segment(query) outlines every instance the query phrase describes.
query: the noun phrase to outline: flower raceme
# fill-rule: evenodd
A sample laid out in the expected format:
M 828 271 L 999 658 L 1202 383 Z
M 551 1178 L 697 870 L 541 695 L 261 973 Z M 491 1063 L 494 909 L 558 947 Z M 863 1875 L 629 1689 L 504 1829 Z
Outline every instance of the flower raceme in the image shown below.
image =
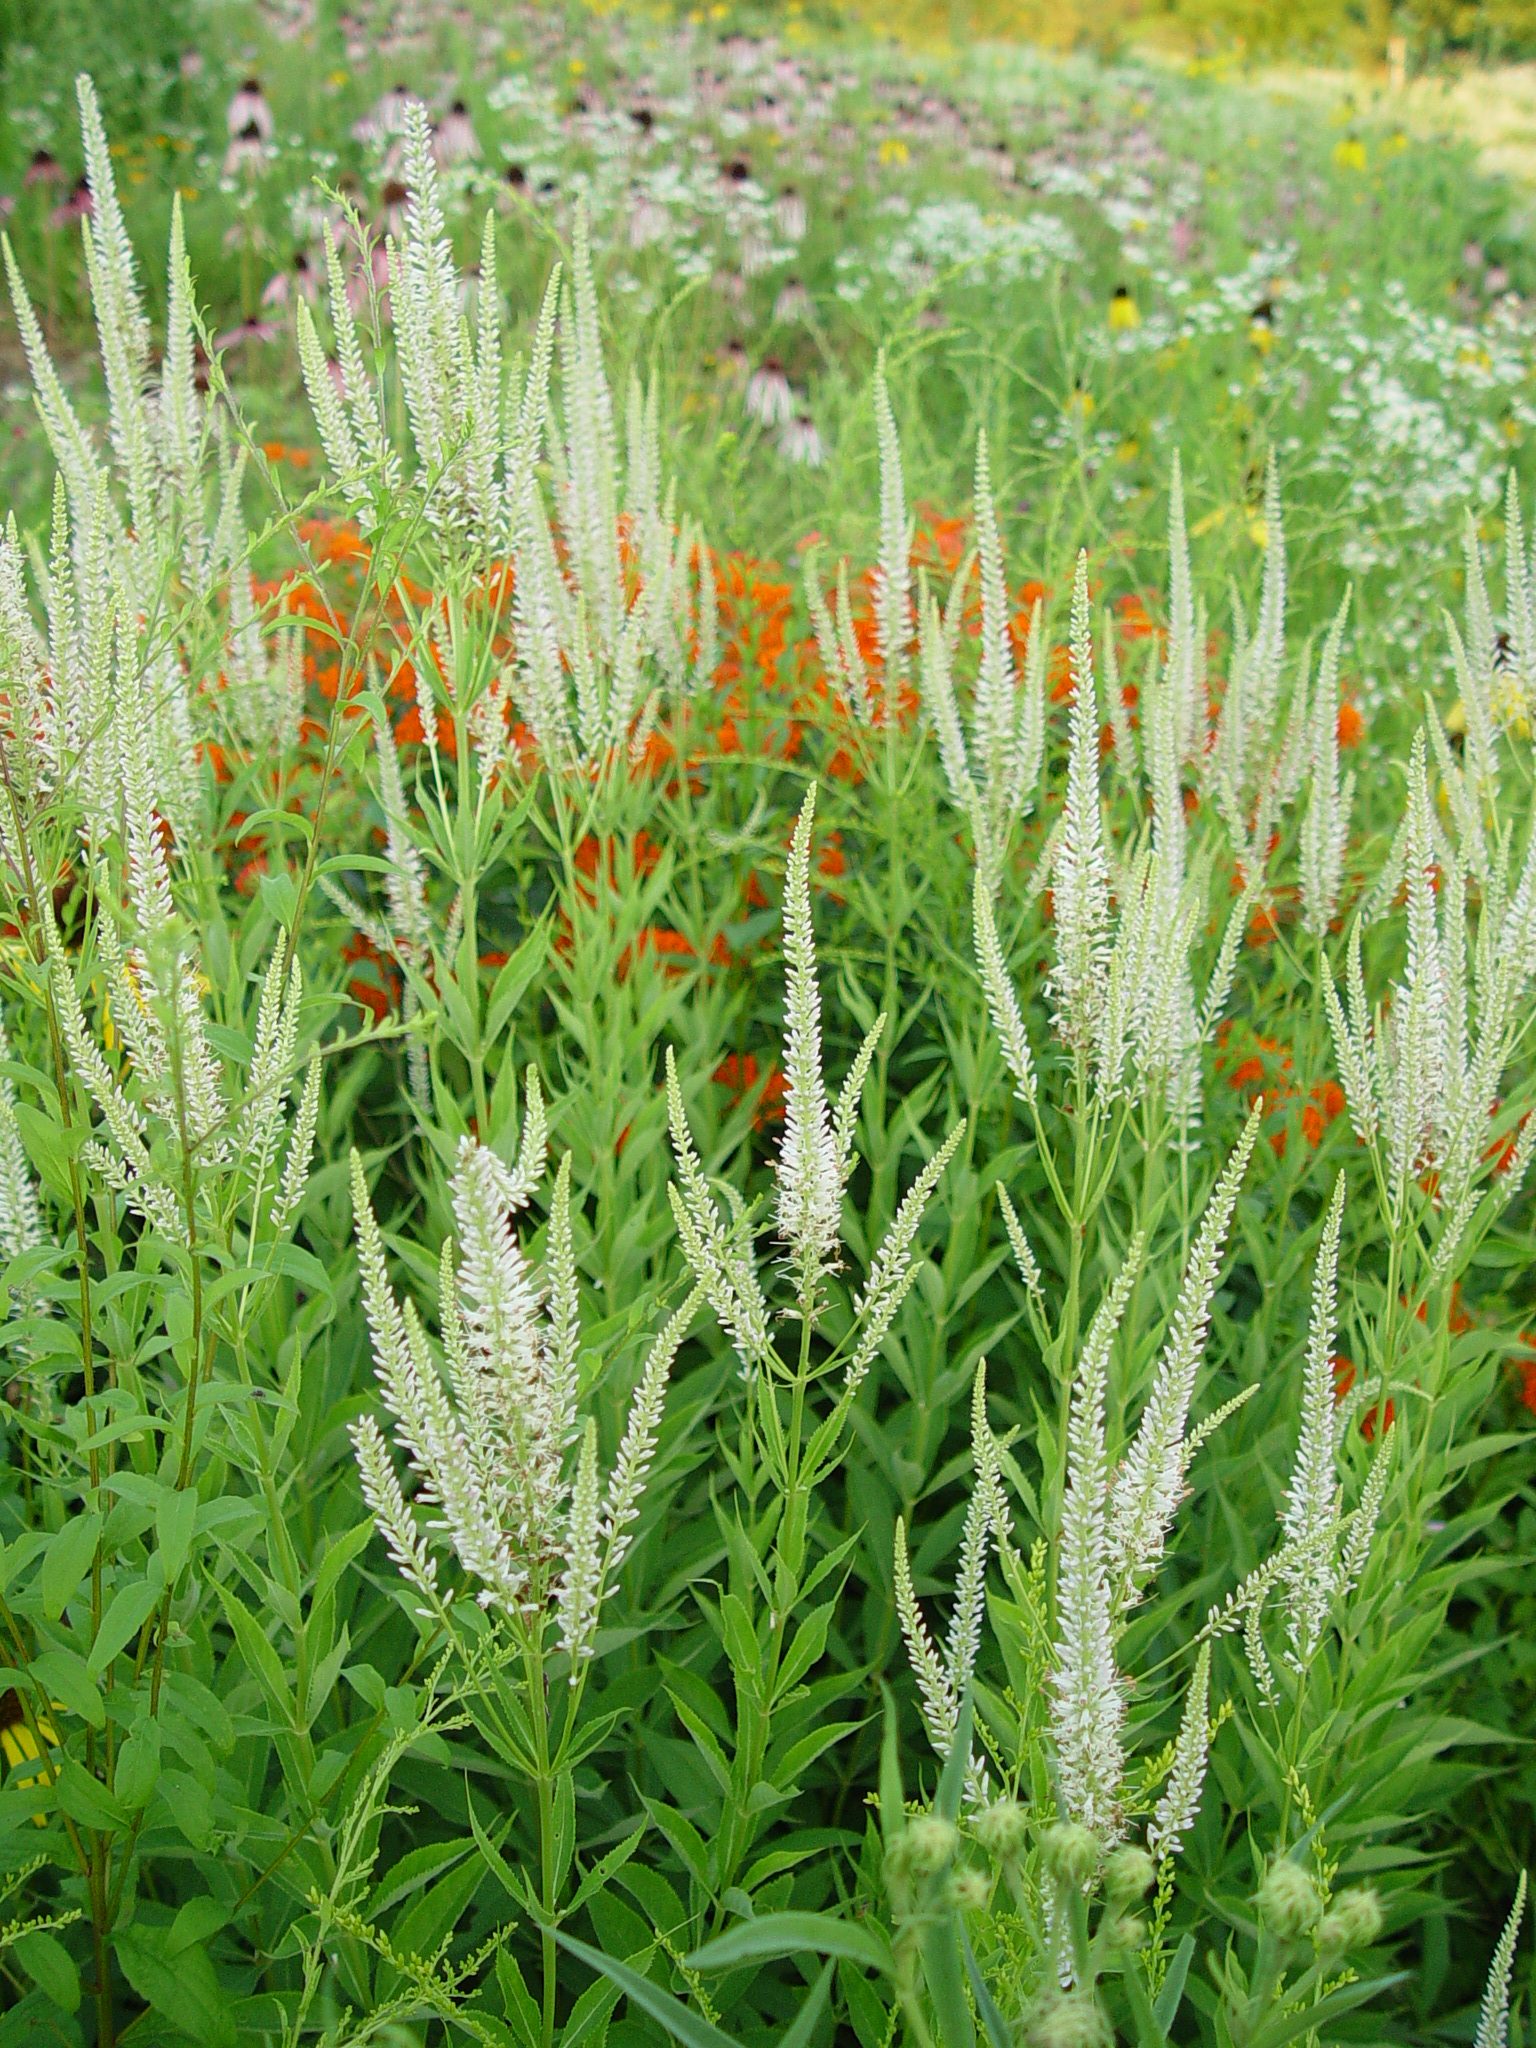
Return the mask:
M 842 1197 L 853 1169 L 861 1094 L 886 1021 L 881 1015 L 865 1036 L 834 1104 L 828 1097 L 823 1069 L 821 1013 L 810 890 L 811 853 L 816 787 L 808 788 L 791 840 L 784 891 L 785 1020 L 782 1059 L 782 1127 L 776 1164 L 777 1229 L 796 1288 L 798 1312 L 807 1325 L 819 1316 L 823 1284 L 841 1262 Z M 750 1221 L 738 1204 L 727 1228 L 704 1175 L 689 1126 L 674 1055 L 667 1054 L 667 1106 L 678 1175 L 669 1192 L 684 1254 L 749 1374 L 778 1369 L 766 1298 L 753 1260 Z M 873 1255 L 865 1284 L 854 1304 L 855 1319 L 839 1406 L 846 1409 L 872 1365 L 916 1276 L 913 1248 L 924 1211 L 965 1130 L 961 1121 L 922 1167 Z
M 599 1471 L 595 1422 L 579 1416 L 577 1365 L 581 1344 L 568 1156 L 555 1176 L 542 1272 L 529 1265 L 515 1228 L 545 1172 L 547 1139 L 541 1091 L 530 1068 L 520 1149 L 514 1167 L 473 1138 L 462 1139 L 449 1190 L 461 1247 L 456 1270 L 451 1243 L 442 1246 L 439 1309 L 441 1365 L 412 1300 L 397 1300 L 359 1156 L 352 1154 L 352 1184 L 364 1301 L 377 1375 L 397 1448 L 418 1476 L 418 1503 L 435 1511 L 423 1525 L 403 1492 L 384 1433 L 371 1415 L 353 1426 L 353 1440 L 366 1500 L 398 1570 L 432 1612 L 444 1612 L 438 1553 L 442 1539 L 475 1588 L 480 1604 L 539 1641 L 552 1619 L 575 1682 L 579 1663 L 593 1656 L 603 1603 L 629 1548 L 656 1442 L 670 1370 L 695 1314 L 699 1295 L 691 1294 L 650 1345 L 607 1480 Z

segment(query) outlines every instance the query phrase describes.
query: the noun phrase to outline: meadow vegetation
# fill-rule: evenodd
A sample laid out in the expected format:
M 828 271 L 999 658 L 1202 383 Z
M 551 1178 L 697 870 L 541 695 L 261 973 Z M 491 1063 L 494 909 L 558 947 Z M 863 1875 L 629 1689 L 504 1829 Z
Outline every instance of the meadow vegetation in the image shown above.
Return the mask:
M 1533 261 L 1510 196 L 1460 149 L 1174 69 L 995 48 L 935 58 L 791 15 L 772 39 L 718 17 L 273 2 L 105 40 L 67 92 L 56 46 L 7 43 L 8 501 L 0 552 L 0 1752 L 0 2044 L 912 2045 L 923 2048 L 1519 2042 L 1526 2038 L 1536 1379 L 1531 1292 L 1536 927 Z

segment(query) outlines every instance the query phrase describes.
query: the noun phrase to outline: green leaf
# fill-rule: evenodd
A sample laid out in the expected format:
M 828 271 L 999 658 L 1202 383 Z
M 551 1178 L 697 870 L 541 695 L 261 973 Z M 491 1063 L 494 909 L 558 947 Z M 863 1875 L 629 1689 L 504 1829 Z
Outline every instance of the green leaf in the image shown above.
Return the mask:
M 836 1963 L 834 1959 L 829 1959 L 790 2028 L 780 2038 L 780 2048 L 809 2048 L 818 2022 L 827 2004 Z
M 87 1667 L 94 1678 L 103 1675 L 113 1660 L 138 1632 L 162 1597 L 163 1588 L 147 1579 L 139 1579 L 120 1587 L 108 1606 L 87 1660 Z
M 889 1977 L 894 1973 L 894 1962 L 888 1942 L 867 1925 L 839 1919 L 829 1914 L 791 1911 L 743 1921 L 688 1957 L 687 1966 L 701 1970 L 723 1970 L 748 1961 L 814 1953 L 846 1960 Z
M 685 2048 L 740 2048 L 736 2040 L 685 2006 L 669 1992 L 626 1965 L 555 1928 L 554 1936 L 559 1945 L 612 1982 L 630 2001 L 659 2022 Z
M 10 1952 L 43 1994 L 64 2011 L 74 2013 L 81 2003 L 81 1985 L 77 1966 L 62 1942 L 48 1930 L 34 1930 L 18 1936 L 10 1943 Z
M 59 1807 L 78 1823 L 102 1832 L 111 1832 L 128 1828 L 130 1816 L 98 1780 L 93 1777 L 74 1759 L 66 1756 L 59 1761 L 55 1783 L 55 1794 Z
M 968 1934 L 962 1924 L 960 1928 L 960 1939 L 966 1970 L 974 2000 L 992 2048 L 1012 2048 L 1012 2035 L 979 1969 Z
M 974 1709 L 969 1690 L 960 1705 L 953 1742 L 942 1772 L 935 1802 L 935 1811 L 938 1817 L 953 1825 L 958 1820 L 970 1750 Z
M 1303 2006 L 1294 2012 L 1277 2014 L 1272 2020 L 1259 2026 L 1250 2037 L 1253 2048 L 1284 2048 L 1284 2044 L 1317 2031 L 1327 2023 L 1367 2003 L 1395 1984 L 1404 1981 L 1409 1973 L 1401 1972 L 1388 1977 L 1348 1984 L 1313 2004 Z
M 51 1620 L 58 1620 L 90 1568 L 101 1528 L 101 1515 L 94 1510 L 74 1514 L 49 1540 L 42 1564 L 39 1581 L 44 1614 Z
M 1181 1940 L 1170 1963 L 1162 1986 L 1154 2003 L 1154 2016 L 1165 2032 L 1170 2029 L 1179 2009 L 1195 1949 L 1194 1937 L 1186 1932 Z
M 237 2029 L 232 2007 L 205 1949 L 196 1943 L 171 1950 L 169 1928 L 135 1925 L 120 1930 L 114 1941 L 114 1952 L 131 1987 L 171 2028 L 205 2048 L 235 2048 Z
M 156 1509 L 156 1536 L 167 1586 L 173 1585 L 188 1558 L 198 1513 L 199 1499 L 196 1487 L 166 1490 Z
M 147 1804 L 155 1789 L 161 1770 L 161 1732 L 158 1723 L 146 1718 L 134 1727 L 118 1752 L 113 1777 L 113 1794 L 129 1812 L 136 1812 Z
M 92 1728 L 100 1729 L 105 1724 L 105 1710 L 100 1692 L 83 1659 L 72 1650 L 53 1648 L 33 1659 L 28 1673 L 36 1688 L 69 1712 L 77 1715 Z

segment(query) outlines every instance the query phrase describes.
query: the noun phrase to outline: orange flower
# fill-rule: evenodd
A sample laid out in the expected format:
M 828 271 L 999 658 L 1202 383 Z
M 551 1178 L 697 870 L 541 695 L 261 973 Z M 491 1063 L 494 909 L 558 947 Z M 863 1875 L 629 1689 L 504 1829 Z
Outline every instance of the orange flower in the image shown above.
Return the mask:
M 1328 1080 L 1314 1085 L 1309 1100 L 1303 1110 L 1302 1121 L 1303 1132 L 1308 1144 L 1315 1149 L 1321 1144 L 1326 1129 L 1346 1108 L 1346 1097 L 1338 1083 Z
M 1365 730 L 1365 720 L 1358 706 L 1350 700 L 1344 700 L 1340 706 L 1337 723 L 1337 737 L 1339 746 L 1347 749 L 1357 747 L 1362 741 Z
M 1355 1364 L 1346 1355 L 1338 1354 L 1332 1360 L 1335 1405 L 1341 1403 L 1353 1389 L 1357 1376 Z M 1388 1397 L 1382 1412 L 1379 1404 L 1373 1404 L 1361 1417 L 1360 1427 L 1362 1436 L 1369 1442 L 1375 1440 L 1379 1415 L 1384 1429 L 1392 1428 L 1395 1418 L 1395 1403 Z
M 1519 1338 L 1522 1344 L 1531 1347 L 1531 1351 L 1516 1356 L 1513 1362 L 1521 1382 L 1519 1398 L 1524 1407 L 1536 1415 L 1536 1354 L 1536 1332 L 1522 1331 Z
M 761 1075 L 758 1059 L 754 1053 L 728 1055 L 714 1071 L 713 1080 L 731 1091 L 733 1108 L 741 1103 L 760 1086 L 761 1090 L 752 1118 L 754 1128 L 761 1129 L 770 1123 L 783 1121 L 787 1081 L 783 1072 L 776 1063 L 770 1061 L 765 1075 Z

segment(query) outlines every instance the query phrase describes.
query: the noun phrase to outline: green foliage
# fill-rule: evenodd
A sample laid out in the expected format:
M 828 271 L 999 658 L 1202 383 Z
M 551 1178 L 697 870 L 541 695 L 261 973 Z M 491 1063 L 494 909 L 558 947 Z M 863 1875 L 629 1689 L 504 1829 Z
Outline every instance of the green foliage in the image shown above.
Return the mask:
M 157 193 L 122 180 L 124 238 L 86 92 L 98 195 L 88 274 L 104 367 L 58 381 L 17 297 L 59 491 L 29 441 L 38 522 L 0 552 L 0 1343 L 0 2045 L 483 2043 L 973 2047 L 1466 2041 L 1529 1853 L 1527 1577 L 1536 1441 L 1516 1356 L 1530 1292 L 1536 629 L 1519 485 L 1435 574 L 1464 624 L 1425 623 L 1427 563 L 1368 525 L 1386 491 L 1247 330 L 1192 337 L 1172 365 L 1104 350 L 1110 275 L 952 284 L 948 329 L 837 296 L 833 238 L 809 246 L 829 362 L 826 469 L 792 477 L 702 364 L 716 312 L 596 310 L 585 219 L 573 220 L 558 346 L 536 316 L 555 228 L 483 239 L 471 329 L 420 124 L 387 334 L 360 314 L 362 377 L 328 408 L 346 314 L 321 300 L 309 360 L 214 360 L 177 237 L 150 345 L 130 253 Z M 1401 259 L 1351 213 L 1307 233 L 1427 303 L 1492 197 L 1432 155 L 1385 159 L 1374 194 L 1425 232 Z M 17 249 L 43 255 L 48 340 L 84 334 L 85 287 L 20 213 Z M 1519 2040 L 1530 1982 L 1516 1909 L 1478 2038 Z M 1155 442 L 1133 489 L 1089 430 L 1091 384 Z M 1236 250 L 1244 208 L 1286 184 L 1277 148 L 1208 226 Z M 1354 624 L 1326 558 L 1339 533 L 1361 545 Z M 1246 116 L 1211 87 L 1208 169 Z M 515 319 L 503 320 L 490 259 L 515 239 Z M 1316 203 L 1357 189 L 1318 136 Z M 814 525 L 809 590 L 777 566 Z M 625 405 L 613 364 L 658 372 Z M 859 75 L 873 132 L 886 74 Z

